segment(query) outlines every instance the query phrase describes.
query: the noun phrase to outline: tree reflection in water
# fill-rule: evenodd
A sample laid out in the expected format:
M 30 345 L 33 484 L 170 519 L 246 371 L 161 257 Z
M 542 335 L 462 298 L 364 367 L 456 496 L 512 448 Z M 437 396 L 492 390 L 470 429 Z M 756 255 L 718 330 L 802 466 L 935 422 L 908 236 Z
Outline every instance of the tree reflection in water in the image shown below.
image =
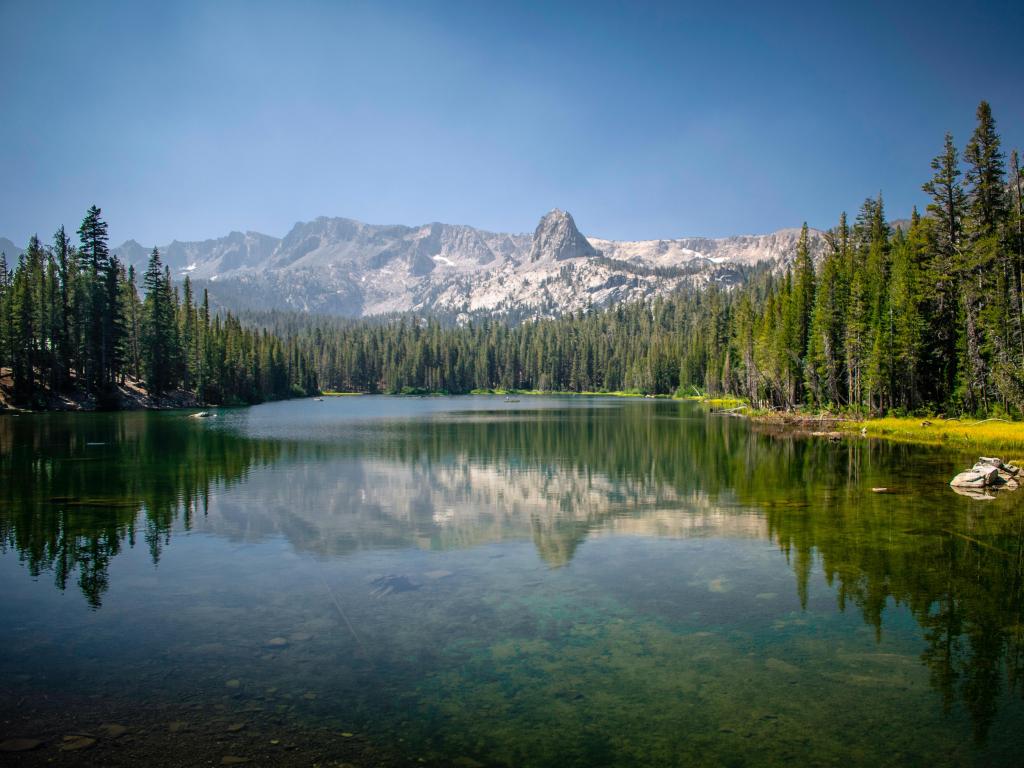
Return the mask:
M 744 524 L 742 535 L 763 535 L 776 542 L 796 573 L 796 590 L 806 606 L 809 576 L 818 563 L 844 612 L 852 605 L 880 637 L 889 605 L 906 606 L 920 626 L 926 647 L 921 657 L 947 709 L 959 702 L 970 712 L 978 741 L 985 740 L 1004 688 L 1020 692 L 1024 663 L 1024 518 L 1008 497 L 983 505 L 952 495 L 944 486 L 946 473 L 964 458 L 933 449 L 855 440 L 839 443 L 761 435 L 744 422 L 700 413 L 687 403 L 628 403 L 610 407 L 457 413 L 354 429 L 340 423 L 333 438 L 251 437 L 245 429 L 212 428 L 175 414 L 101 414 L 0 419 L 0 541 L 5 551 L 15 551 L 33 576 L 49 571 L 62 591 L 73 577 L 90 605 L 99 609 L 109 582 L 108 565 L 125 548 L 143 539 L 155 564 L 175 531 L 199 527 L 221 535 L 235 535 L 228 518 L 209 515 L 211 494 L 246 482 L 261 490 L 261 508 L 245 510 L 247 535 L 282 533 L 299 549 L 329 556 L 380 546 L 458 548 L 507 539 L 532 539 L 542 559 L 555 568 L 568 564 L 581 541 L 598 532 L 638 531 L 657 536 L 690 536 L 698 529 L 727 537 L 754 516 L 758 525 Z M 293 487 L 257 470 L 295 463 L 310 467 Z M 902 494 L 872 495 L 871 485 L 903 486 Z

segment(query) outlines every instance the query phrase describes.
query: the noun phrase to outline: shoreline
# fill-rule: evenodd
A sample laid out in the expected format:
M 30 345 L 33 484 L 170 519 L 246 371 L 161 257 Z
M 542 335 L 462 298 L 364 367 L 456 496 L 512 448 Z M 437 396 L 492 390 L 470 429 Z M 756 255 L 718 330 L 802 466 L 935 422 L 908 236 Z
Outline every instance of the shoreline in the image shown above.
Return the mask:
M 497 388 L 489 390 L 478 389 L 465 393 L 416 391 L 383 393 L 324 390 L 318 394 L 286 399 L 335 398 L 371 396 L 406 398 L 483 396 L 506 397 L 571 397 L 690 401 L 718 414 L 747 419 L 751 422 L 794 436 L 837 439 L 856 436 L 913 444 L 969 449 L 1014 450 L 1024 457 L 1024 423 L 998 418 L 879 417 L 867 418 L 825 412 L 814 414 L 798 411 L 761 411 L 751 408 L 745 400 L 729 395 L 714 397 L 690 395 L 648 394 L 636 392 L 509 390 Z M 189 410 L 228 407 L 249 407 L 260 404 L 211 404 L 199 402 L 192 394 L 181 391 L 166 394 L 154 400 L 137 387 L 120 387 L 120 406 L 112 408 L 97 407 L 87 396 L 76 394 L 54 398 L 53 406 L 39 409 L 18 408 L 0 400 L 0 416 L 57 413 L 86 413 Z
M 745 418 L 755 423 L 775 428 L 783 433 L 806 437 L 825 437 L 833 439 L 856 436 L 919 445 L 928 445 L 967 450 L 971 449 L 1010 450 L 1024 455 L 1024 423 L 998 418 L 881 417 L 860 418 L 848 415 L 827 413 L 812 414 L 795 411 L 764 412 L 751 409 L 743 400 L 728 397 L 716 398 L 688 397 L 688 399 L 713 409 L 714 413 Z

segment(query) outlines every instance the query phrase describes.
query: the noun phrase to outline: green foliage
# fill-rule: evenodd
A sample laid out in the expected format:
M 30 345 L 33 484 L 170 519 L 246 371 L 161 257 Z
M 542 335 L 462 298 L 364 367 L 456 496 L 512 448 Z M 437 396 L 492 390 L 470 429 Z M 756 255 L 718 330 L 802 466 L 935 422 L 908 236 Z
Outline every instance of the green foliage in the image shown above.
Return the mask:
M 196 307 L 188 280 L 181 298 L 155 248 L 143 279 L 145 299 L 140 302 L 133 268 L 128 270 L 107 249 L 107 226 L 95 205 L 87 213 L 79 230 L 81 245 L 75 250 L 62 228 L 55 233 L 53 247 L 46 247 L 34 236 L 15 270 L 9 270 L 5 256 L 0 256 L 0 368 L 10 368 L 15 403 L 28 407 L 45 407 L 50 396 L 78 392 L 89 393 L 99 405 L 117 405 L 119 388 L 140 377 L 150 395 L 161 395 L 175 390 L 193 393 L 207 403 L 247 403 L 314 393 L 319 389 L 307 356 L 294 341 L 284 341 L 270 333 L 244 328 L 234 316 L 212 317 L 205 293 L 202 307 Z

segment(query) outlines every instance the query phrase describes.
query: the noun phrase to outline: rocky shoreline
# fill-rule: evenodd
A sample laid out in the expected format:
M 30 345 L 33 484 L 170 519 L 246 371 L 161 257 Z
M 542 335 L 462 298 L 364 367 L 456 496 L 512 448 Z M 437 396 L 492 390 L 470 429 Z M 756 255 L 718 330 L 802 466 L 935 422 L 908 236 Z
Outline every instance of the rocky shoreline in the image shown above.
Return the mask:
M 192 393 L 181 390 L 174 390 L 158 396 L 149 395 L 141 380 L 130 377 L 117 384 L 108 402 L 101 402 L 94 396 L 77 387 L 66 393 L 55 392 L 41 387 L 35 407 L 27 408 L 15 404 L 13 397 L 13 383 L 9 368 L 0 369 L 0 414 L 7 413 L 71 412 L 78 411 L 161 410 L 203 407 L 203 403 Z

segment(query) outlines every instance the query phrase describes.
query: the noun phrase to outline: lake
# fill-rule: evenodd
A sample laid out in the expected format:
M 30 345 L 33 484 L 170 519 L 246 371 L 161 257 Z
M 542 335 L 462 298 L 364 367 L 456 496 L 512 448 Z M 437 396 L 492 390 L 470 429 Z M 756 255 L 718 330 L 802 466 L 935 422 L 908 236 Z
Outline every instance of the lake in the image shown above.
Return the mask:
M 288 754 L 375 764 L 530 766 L 1019 765 L 1024 744 L 1024 493 L 981 502 L 955 495 L 946 482 L 976 458 L 963 452 L 850 438 L 837 441 L 766 434 L 745 420 L 712 414 L 689 402 L 604 398 L 525 397 L 518 404 L 483 396 L 452 398 L 339 397 L 221 410 L 213 419 L 194 419 L 181 412 L 10 416 L 0 418 L 0 737 L 40 739 L 37 749 L 4 756 L 15 764 L 111 764 L 143 753 L 151 764 L 214 763 L 227 754 L 275 765 Z M 115 739 L 100 727 L 116 721 L 128 734 Z M 97 742 L 65 748 L 78 733 Z

